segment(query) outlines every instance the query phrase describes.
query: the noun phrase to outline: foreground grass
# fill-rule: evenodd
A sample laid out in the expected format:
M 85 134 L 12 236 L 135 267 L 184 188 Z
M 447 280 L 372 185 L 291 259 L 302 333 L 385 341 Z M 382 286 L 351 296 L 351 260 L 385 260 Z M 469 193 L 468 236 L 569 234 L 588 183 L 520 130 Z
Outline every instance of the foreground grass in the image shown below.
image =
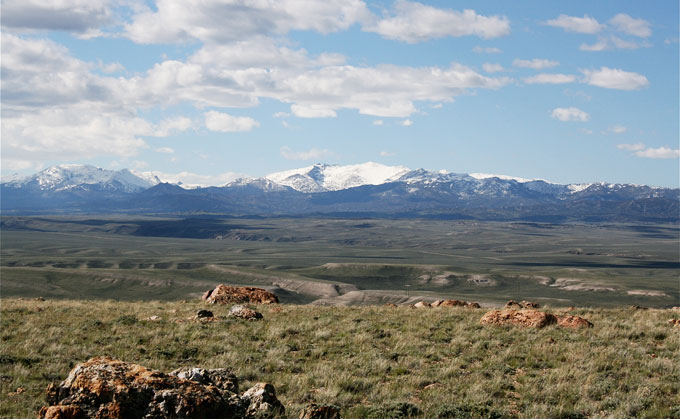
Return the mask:
M 303 406 L 313 401 L 341 406 L 343 417 L 399 417 L 400 413 L 425 417 L 476 417 L 541 417 L 567 418 L 586 417 L 680 417 L 680 328 L 672 329 L 666 322 L 676 314 L 668 310 L 580 309 L 573 312 L 594 322 L 593 330 L 566 330 L 551 326 L 541 330 L 504 327 L 483 327 L 478 323 L 485 310 L 454 308 L 421 309 L 380 307 L 333 308 L 283 305 L 257 307 L 264 315 L 264 321 L 252 322 L 229 320 L 205 324 L 185 321 L 205 305 L 199 301 L 177 302 L 49 301 L 2 299 L 1 306 L 0 383 L 0 417 L 33 417 L 44 402 L 44 391 L 49 382 L 63 380 L 74 364 L 102 354 L 167 372 L 180 366 L 231 367 L 242 380 L 244 389 L 258 380 L 273 383 L 289 417 L 297 417 Z M 217 315 L 225 315 L 229 307 L 209 307 Z M 143 320 L 157 314 L 164 320 L 156 322 Z

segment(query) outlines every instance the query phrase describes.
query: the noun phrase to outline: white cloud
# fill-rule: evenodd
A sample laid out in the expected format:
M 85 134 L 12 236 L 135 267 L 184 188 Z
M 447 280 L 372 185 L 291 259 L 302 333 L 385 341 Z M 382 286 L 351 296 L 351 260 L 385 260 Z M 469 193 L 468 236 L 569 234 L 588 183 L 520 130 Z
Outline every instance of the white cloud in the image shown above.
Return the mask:
M 107 0 L 72 0 L 66 1 L 44 0 L 2 0 L 2 25 L 3 29 L 26 30 L 40 30 L 63 31 L 78 33 L 90 32 L 95 33 L 97 28 L 112 22 L 111 1 Z
M 513 62 L 513 66 L 518 67 L 526 68 L 530 68 L 538 70 L 554 67 L 559 65 L 559 62 L 553 61 L 546 59 L 534 59 L 530 60 L 516 59 Z
M 185 131 L 193 127 L 193 121 L 187 117 L 179 116 L 181 117 L 169 118 L 165 119 L 160 122 L 156 131 L 155 135 L 160 137 L 164 137 L 173 134 L 173 133 Z
M 395 153 L 386 151 L 382 151 L 378 154 L 382 157 L 391 157 L 396 155 Z
M 502 65 L 495 63 L 484 63 L 482 67 L 483 67 L 483 70 L 487 73 L 493 73 L 505 71 Z
M 628 129 L 624 126 L 620 125 L 616 125 L 608 128 L 608 131 L 615 134 L 622 134 L 626 132 L 627 130 Z
M 384 121 L 379 119 L 373 121 L 373 125 L 380 126 L 384 125 Z
M 431 108 L 436 109 L 440 109 L 444 106 L 443 105 L 442 103 L 436 103 L 432 105 L 431 104 Z
M 647 42 L 640 42 L 625 40 L 613 35 L 608 38 L 600 37 L 596 43 L 592 44 L 581 44 L 579 49 L 585 51 L 601 51 L 615 49 L 636 49 L 645 47 L 646 48 L 651 47 L 651 44 Z
M 282 35 L 292 30 L 310 30 L 325 34 L 349 28 L 354 23 L 368 20 L 370 13 L 362 0 L 342 0 L 308 1 L 286 0 L 268 1 L 204 0 L 199 3 L 182 0 L 156 0 L 155 9 L 145 8 L 133 15 L 131 23 L 125 25 L 125 35 L 134 41 L 140 43 L 171 43 L 195 40 L 218 43 L 247 39 L 265 35 Z
M 284 112 L 277 112 L 273 114 L 274 119 L 275 118 L 286 118 L 291 116 L 290 113 Z
M 413 125 L 413 121 L 409 119 L 402 120 L 399 124 L 402 126 L 408 127 Z
M 503 16 L 488 16 L 479 15 L 473 10 L 466 9 L 462 12 L 448 9 L 440 9 L 419 3 L 402 0 L 397 0 L 394 6 L 394 12 L 392 16 L 377 20 L 374 24 L 364 26 L 363 30 L 377 33 L 386 38 L 411 43 L 422 42 L 433 38 L 454 37 L 473 35 L 488 39 L 503 36 L 510 33 L 510 27 L 509 20 Z
M 649 148 L 634 152 L 635 156 L 644 158 L 663 159 L 680 158 L 680 149 L 673 149 L 666 147 L 661 147 L 657 148 Z
M 281 156 L 289 160 L 320 160 L 332 154 L 329 150 L 325 149 L 312 148 L 309 150 L 305 151 L 293 152 L 289 147 L 285 146 L 280 148 L 280 152 Z
M 206 128 L 212 131 L 227 132 L 233 132 L 250 131 L 255 127 L 259 126 L 259 122 L 249 117 L 239 117 L 215 111 L 209 111 L 204 114 L 205 118 L 205 124 Z
M 108 74 L 120 72 L 125 70 L 124 66 L 118 62 L 107 63 L 99 62 L 99 65 L 98 65 L 102 72 Z
M 155 149 L 156 152 L 166 154 L 172 154 L 176 151 L 175 150 L 169 147 L 162 147 Z
M 634 72 L 629 72 L 619 69 L 611 69 L 607 67 L 602 67 L 598 70 L 582 70 L 584 77 L 584 82 L 590 85 L 606 88 L 622 90 L 638 90 L 648 86 L 649 82 L 645 76 Z
M 553 110 L 551 115 L 553 119 L 557 119 L 564 122 L 574 121 L 579 122 L 587 122 L 590 118 L 589 114 L 577 108 L 573 107 L 568 108 L 557 108 Z
M 595 19 L 586 15 L 582 17 L 578 17 L 561 14 L 558 18 L 547 21 L 545 24 L 554 27 L 558 27 L 570 32 L 589 34 L 594 34 L 599 32 L 606 27 L 605 25 L 600 23 Z
M 551 74 L 543 73 L 530 77 L 524 78 L 523 81 L 528 84 L 559 84 L 572 83 L 576 81 L 576 75 L 558 74 Z
M 496 47 L 487 47 L 475 46 L 472 50 L 473 52 L 478 53 L 486 53 L 491 54 L 500 53 L 503 51 L 502 50 Z
M 627 34 L 643 38 L 649 37 L 652 33 L 649 22 L 643 19 L 636 19 L 624 13 L 619 13 L 609 20 L 609 23 L 619 31 Z
M 306 106 L 302 105 L 295 104 L 291 105 L 291 110 L 294 115 L 301 118 L 317 118 L 336 117 L 336 113 L 333 109 L 323 106 L 310 105 Z
M 618 144 L 616 147 L 621 150 L 632 151 L 639 151 L 645 149 L 645 144 L 643 143 L 637 143 L 635 144 Z

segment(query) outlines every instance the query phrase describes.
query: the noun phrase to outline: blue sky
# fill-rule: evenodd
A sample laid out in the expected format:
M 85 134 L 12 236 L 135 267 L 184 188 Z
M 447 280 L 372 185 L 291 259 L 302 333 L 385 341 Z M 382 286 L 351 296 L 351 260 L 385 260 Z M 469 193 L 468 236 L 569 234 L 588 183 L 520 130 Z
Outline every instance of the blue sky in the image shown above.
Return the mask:
M 57 163 L 85 163 L 111 169 L 127 168 L 155 172 L 167 180 L 219 185 L 240 176 L 257 176 L 321 162 L 353 165 L 367 161 L 454 172 L 485 172 L 571 183 L 602 181 L 680 187 L 678 11 L 678 1 L 522 1 L 430 2 L 344 0 L 216 1 L 159 0 L 143 2 L 124 0 L 70 0 L 57 3 L 43 0 L 5 0 L 2 6 L 2 175 L 28 174 Z

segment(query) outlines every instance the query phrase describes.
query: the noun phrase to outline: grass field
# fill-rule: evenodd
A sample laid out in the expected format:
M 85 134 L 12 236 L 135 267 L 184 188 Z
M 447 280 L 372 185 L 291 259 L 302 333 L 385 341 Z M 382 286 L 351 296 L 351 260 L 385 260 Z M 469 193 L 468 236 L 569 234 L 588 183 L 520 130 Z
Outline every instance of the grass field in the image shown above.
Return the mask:
M 412 301 L 416 297 L 431 299 L 439 297 L 471 299 L 491 305 L 514 299 L 530 299 L 556 306 L 612 307 L 630 305 L 665 307 L 680 305 L 680 228 L 676 225 L 506 223 L 480 223 L 465 221 L 402 220 L 162 218 L 146 217 L 3 217 L 0 238 L 0 290 L 1 296 L 133 300 L 173 300 L 191 298 L 218 283 L 266 286 L 277 292 L 286 303 L 308 303 L 320 299 L 325 304 L 357 304 Z
M 33 417 L 44 402 L 45 389 L 49 382 L 63 380 L 74 365 L 91 357 L 106 355 L 168 372 L 180 366 L 229 367 L 243 380 L 243 389 L 258 381 L 273 382 L 290 418 L 297 418 L 301 409 L 309 402 L 330 403 L 341 407 L 343 417 L 400 417 L 401 412 L 419 417 L 618 418 L 664 418 L 680 416 L 680 329 L 669 326 L 667 320 L 680 314 L 672 310 L 578 309 L 571 312 L 593 321 L 594 329 L 567 330 L 552 326 L 541 329 L 483 326 L 479 324 L 484 309 L 446 308 L 419 309 L 379 306 L 366 307 L 258 306 L 265 320 L 255 322 L 228 320 L 204 324 L 186 320 L 205 306 L 199 299 L 186 302 L 138 302 L 51 300 L 44 301 L 1 299 L 0 416 L 10 418 Z M 209 306 L 219 316 L 227 313 L 228 306 Z M 161 322 L 144 320 L 153 315 L 162 316 Z M 557 308 L 547 308 L 552 313 L 562 312 Z

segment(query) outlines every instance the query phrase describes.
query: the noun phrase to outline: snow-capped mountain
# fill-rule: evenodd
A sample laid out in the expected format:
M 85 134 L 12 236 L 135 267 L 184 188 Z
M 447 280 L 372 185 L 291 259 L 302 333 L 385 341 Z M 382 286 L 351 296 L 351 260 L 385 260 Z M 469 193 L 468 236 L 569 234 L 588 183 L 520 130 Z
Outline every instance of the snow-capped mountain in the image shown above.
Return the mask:
M 265 178 L 282 185 L 288 186 L 298 191 L 306 193 L 315 193 L 342 190 L 365 185 L 378 185 L 397 180 L 402 176 L 410 171 L 407 167 L 399 166 L 388 166 L 372 162 L 362 164 L 341 166 L 339 165 L 317 164 L 308 167 L 275 173 L 265 176 Z
M 78 212 L 175 213 L 214 213 L 248 215 L 286 215 L 359 214 L 373 216 L 402 216 L 515 220 L 661 221 L 666 222 L 680 222 L 680 189 L 675 189 L 623 184 L 597 183 L 562 185 L 538 179 L 525 179 L 502 175 L 451 173 L 446 171 L 412 170 L 402 166 L 387 166 L 375 163 L 343 166 L 322 164 L 272 174 L 261 178 L 242 178 L 218 187 L 188 187 L 179 183 L 169 184 L 150 172 L 114 171 L 79 165 L 63 165 L 52 167 L 34 175 L 0 184 L 2 210 L 12 213 Z
M 127 169 L 117 171 L 107 170 L 88 165 L 64 164 L 51 167 L 31 176 L 12 180 L 3 184 L 5 187 L 17 189 L 22 188 L 44 191 L 62 191 L 95 187 L 101 190 L 112 190 L 123 192 L 137 192 L 148 188 L 162 182 L 157 177 L 146 173 L 133 172 Z

